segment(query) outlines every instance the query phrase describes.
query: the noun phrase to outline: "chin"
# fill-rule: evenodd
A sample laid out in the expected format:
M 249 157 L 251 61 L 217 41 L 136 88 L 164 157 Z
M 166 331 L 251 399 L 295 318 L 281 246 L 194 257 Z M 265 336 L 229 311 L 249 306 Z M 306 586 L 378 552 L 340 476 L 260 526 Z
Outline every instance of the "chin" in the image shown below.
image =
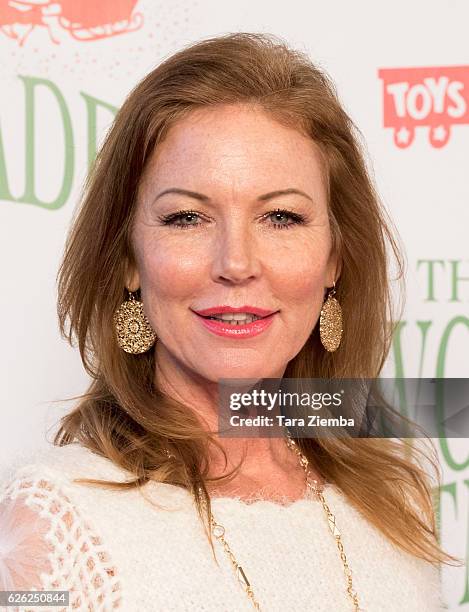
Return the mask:
M 266 371 L 265 365 L 257 367 L 247 366 L 245 364 L 236 366 L 236 365 L 231 366 L 227 365 L 223 367 L 218 366 L 208 372 L 204 372 L 204 376 L 207 380 L 211 380 L 213 382 L 217 382 L 221 379 L 250 379 L 259 380 L 265 378 L 276 378 L 278 375 L 273 372 Z

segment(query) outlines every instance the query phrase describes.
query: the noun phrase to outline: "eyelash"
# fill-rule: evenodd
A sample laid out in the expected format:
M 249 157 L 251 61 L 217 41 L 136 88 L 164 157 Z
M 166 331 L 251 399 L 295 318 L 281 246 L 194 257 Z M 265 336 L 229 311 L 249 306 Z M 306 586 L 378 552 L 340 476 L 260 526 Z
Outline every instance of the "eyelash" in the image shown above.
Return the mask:
M 163 225 L 172 226 L 179 229 L 187 229 L 191 227 L 196 227 L 200 224 L 186 224 L 188 225 L 174 223 L 175 220 L 190 215 L 200 215 L 196 211 L 190 210 L 181 210 L 159 218 Z M 268 217 L 275 214 L 280 214 L 289 216 L 294 222 L 287 224 L 274 224 L 274 229 L 289 229 L 293 226 L 303 224 L 306 218 L 303 215 L 289 211 L 285 209 L 277 209 L 266 214 L 262 217 Z

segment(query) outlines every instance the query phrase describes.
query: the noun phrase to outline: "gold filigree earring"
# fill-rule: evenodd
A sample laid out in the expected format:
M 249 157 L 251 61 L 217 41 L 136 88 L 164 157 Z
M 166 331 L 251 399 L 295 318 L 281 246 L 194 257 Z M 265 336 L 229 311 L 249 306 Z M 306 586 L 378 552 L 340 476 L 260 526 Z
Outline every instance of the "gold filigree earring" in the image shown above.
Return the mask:
M 325 349 L 329 352 L 335 351 L 339 346 L 341 341 L 343 330 L 342 310 L 340 305 L 336 298 L 332 297 L 336 292 L 334 280 L 333 288 L 328 294 L 327 299 L 324 303 L 321 309 L 319 326 L 320 330 L 320 339 Z
M 139 354 L 148 351 L 153 345 L 157 338 L 156 334 L 152 328 L 143 310 L 143 303 L 135 298 L 132 292 L 129 291 L 129 298 L 121 304 L 115 312 L 113 318 L 117 341 L 119 345 L 125 352 L 133 354 Z

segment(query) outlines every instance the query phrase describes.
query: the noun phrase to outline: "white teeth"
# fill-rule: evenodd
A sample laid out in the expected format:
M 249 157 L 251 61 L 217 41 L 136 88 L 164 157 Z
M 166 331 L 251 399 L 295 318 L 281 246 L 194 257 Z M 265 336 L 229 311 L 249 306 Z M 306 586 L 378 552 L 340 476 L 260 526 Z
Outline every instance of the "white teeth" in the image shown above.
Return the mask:
M 243 320 L 247 318 L 252 318 L 255 316 L 248 313 L 234 313 L 233 315 L 232 313 L 232 318 L 239 321 Z
M 210 318 L 223 321 L 232 325 L 247 324 L 259 319 L 260 317 L 246 313 L 224 313 L 219 315 L 208 317 Z

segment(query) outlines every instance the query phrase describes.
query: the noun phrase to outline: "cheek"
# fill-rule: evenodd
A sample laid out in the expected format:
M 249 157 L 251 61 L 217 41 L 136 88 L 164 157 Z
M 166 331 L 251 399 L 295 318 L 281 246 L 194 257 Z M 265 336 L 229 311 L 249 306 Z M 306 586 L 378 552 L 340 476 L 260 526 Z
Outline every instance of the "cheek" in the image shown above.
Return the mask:
M 301 303 L 306 302 L 310 309 L 312 301 L 322 302 L 326 280 L 328 256 L 327 243 L 324 249 L 312 249 L 308 244 L 302 249 L 282 249 L 276 252 L 276 257 L 271 260 L 269 277 L 275 278 L 277 291 L 288 301 Z
M 162 302 L 187 297 L 196 286 L 200 277 L 201 261 L 191 249 L 174 249 L 169 245 L 159 244 L 153 248 L 149 247 L 139 253 L 138 260 L 142 291 L 142 297 L 146 296 L 147 300 Z

